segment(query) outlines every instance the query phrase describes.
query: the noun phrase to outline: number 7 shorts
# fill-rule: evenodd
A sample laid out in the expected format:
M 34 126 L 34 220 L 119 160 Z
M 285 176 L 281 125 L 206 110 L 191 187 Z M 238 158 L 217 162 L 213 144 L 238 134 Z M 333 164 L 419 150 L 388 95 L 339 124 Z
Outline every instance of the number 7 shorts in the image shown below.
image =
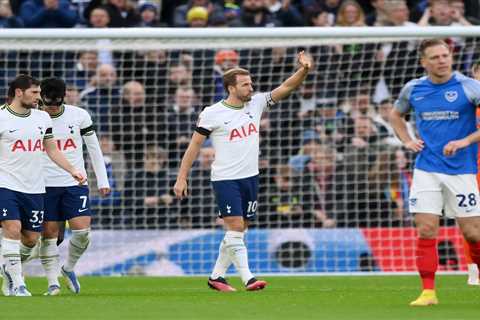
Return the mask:
M 467 217 L 480 216 L 479 193 L 476 175 L 472 174 L 466 174 L 452 175 L 422 171 L 416 168 L 414 171 L 412 184 L 409 197 L 409 211 L 412 213 L 429 213 L 438 215 L 442 215 L 442 211 L 448 217 Z
M 219 211 L 219 217 L 236 216 L 243 216 L 245 219 L 252 220 L 256 217 L 258 189 L 258 175 L 255 176 L 241 179 L 231 180 L 212 181 L 212 185 L 214 190 L 216 200 Z
M 45 221 L 66 221 L 79 216 L 90 216 L 91 214 L 89 204 L 89 191 L 88 186 L 69 186 L 67 187 L 46 187 L 45 202 Z

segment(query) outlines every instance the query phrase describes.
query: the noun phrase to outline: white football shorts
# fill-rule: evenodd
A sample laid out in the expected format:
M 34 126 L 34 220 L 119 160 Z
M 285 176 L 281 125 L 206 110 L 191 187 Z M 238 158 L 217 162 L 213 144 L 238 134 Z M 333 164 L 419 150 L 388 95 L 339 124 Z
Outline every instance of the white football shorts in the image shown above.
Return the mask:
M 409 211 L 412 213 L 429 213 L 439 215 L 445 214 L 448 217 L 454 218 L 457 217 L 467 217 L 480 216 L 480 199 L 476 175 L 472 174 L 449 175 L 445 174 L 428 172 L 418 169 L 414 170 L 412 185 L 410 189 L 409 202 Z

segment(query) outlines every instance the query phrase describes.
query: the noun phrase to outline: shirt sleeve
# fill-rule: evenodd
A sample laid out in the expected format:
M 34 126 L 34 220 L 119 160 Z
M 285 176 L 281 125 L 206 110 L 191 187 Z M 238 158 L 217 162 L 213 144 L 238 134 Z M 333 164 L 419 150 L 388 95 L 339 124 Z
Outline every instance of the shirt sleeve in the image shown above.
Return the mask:
M 93 124 L 91 117 L 87 111 L 83 110 L 83 114 L 81 123 L 80 124 L 80 130 L 81 136 L 86 136 L 93 135 L 95 132 Z
M 214 119 L 211 113 L 206 110 L 204 110 L 200 113 L 195 130 L 197 132 L 207 137 L 211 134 L 211 133 L 216 127 Z
M 398 111 L 403 114 L 407 113 L 410 109 L 411 108 L 410 101 L 410 97 L 415 83 L 414 81 L 410 81 L 403 87 L 400 93 L 398 98 L 395 102 L 394 104 L 394 108 Z
M 45 134 L 43 138 L 44 139 L 49 139 L 54 138 L 53 129 L 53 123 L 49 115 L 45 113 Z
M 476 107 L 480 105 L 480 82 L 474 79 L 466 77 L 464 81 L 462 83 L 465 93 L 470 102 L 476 106 Z

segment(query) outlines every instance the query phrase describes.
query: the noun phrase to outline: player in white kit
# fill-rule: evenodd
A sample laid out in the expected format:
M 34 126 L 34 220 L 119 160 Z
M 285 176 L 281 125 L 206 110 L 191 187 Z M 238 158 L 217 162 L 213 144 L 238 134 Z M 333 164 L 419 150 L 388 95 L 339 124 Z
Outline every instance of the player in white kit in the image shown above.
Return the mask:
M 42 227 L 44 211 L 44 195 L 45 191 L 44 176 L 42 165 L 44 153 L 54 162 L 68 173 L 76 184 L 86 182 L 86 175 L 72 165 L 57 148 L 52 129 L 52 122 L 48 114 L 36 109 L 40 96 L 39 81 L 27 75 L 20 75 L 10 83 L 8 94 L 11 103 L 1 107 L 0 112 L 0 220 L 3 232 L 1 251 L 5 264 L 0 267 L 3 276 L 2 291 L 5 296 L 31 296 L 22 277 L 21 256 L 28 256 L 39 238 Z
M 59 270 L 63 274 L 70 290 L 75 293 L 79 293 L 80 285 L 74 271 L 75 265 L 90 243 L 89 236 L 90 232 L 91 216 L 89 205 L 89 190 L 87 184 L 79 186 L 74 179 L 45 156 L 44 161 L 44 172 L 46 189 L 45 200 L 45 211 L 42 235 L 39 250 L 39 255 L 48 280 L 48 289 L 45 295 L 58 295 L 60 291 L 60 285 L 58 280 Z M 63 80 L 56 78 L 50 78 L 41 81 L 41 96 L 43 103 L 42 109 L 47 112 L 52 120 L 58 149 L 64 154 L 66 158 L 86 175 L 83 153 L 83 144 L 86 145 L 98 183 L 98 187 L 101 195 L 105 196 L 110 193 L 110 189 L 103 155 L 88 112 L 78 107 L 63 104 L 66 91 L 66 86 Z M 59 230 L 59 223 L 63 224 L 67 220 L 73 233 L 69 242 L 67 262 L 60 268 L 57 241 Z
M 248 291 L 263 289 L 267 283 L 256 279 L 249 270 L 247 250 L 244 241 L 244 236 L 249 220 L 255 217 L 257 206 L 258 180 L 259 137 L 260 121 L 263 112 L 277 102 L 286 97 L 304 81 L 312 65 L 311 58 L 302 51 L 298 55 L 298 60 L 300 67 L 294 74 L 271 92 L 254 94 L 250 75 L 248 71 L 240 68 L 231 69 L 224 74 L 223 81 L 225 89 L 228 93 L 228 98 L 205 108 L 200 114 L 196 129 L 189 145 L 183 157 L 174 189 L 176 196 L 180 199 L 188 195 L 187 179 L 189 171 L 205 139 L 210 136 L 215 152 L 215 159 L 212 165 L 211 178 L 220 217 L 223 218 L 226 234 L 220 245 L 218 258 L 208 282 L 210 288 L 220 291 L 236 291 L 225 279 L 225 274 L 229 266 L 233 263 Z

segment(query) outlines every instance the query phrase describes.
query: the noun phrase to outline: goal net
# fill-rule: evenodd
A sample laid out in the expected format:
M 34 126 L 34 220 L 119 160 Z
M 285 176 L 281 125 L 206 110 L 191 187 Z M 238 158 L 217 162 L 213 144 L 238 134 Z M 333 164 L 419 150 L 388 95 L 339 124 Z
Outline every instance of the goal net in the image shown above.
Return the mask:
M 56 30 L 4 30 L 0 35 L 0 91 L 5 97 L 9 79 L 20 73 L 28 73 L 40 79 L 53 76 L 63 77 L 68 85 L 66 102 L 86 109 L 93 116 L 113 191 L 110 197 L 100 198 L 94 176 L 90 176 L 91 206 L 94 212 L 92 246 L 79 265 L 80 274 L 105 275 L 145 274 L 150 275 L 207 274 L 212 269 L 223 233 L 209 179 L 210 166 L 215 152 L 207 140 L 189 176 L 189 197 L 182 201 L 175 200 L 172 190 L 180 160 L 190 139 L 200 110 L 225 98 L 221 74 L 237 65 L 251 71 L 256 91 L 266 92 L 278 86 L 297 69 L 296 56 L 303 49 L 314 59 L 314 69 L 297 91 L 267 111 L 261 122 L 260 186 L 256 220 L 252 222 L 246 237 L 252 271 L 258 273 L 345 272 L 407 272 L 415 270 L 415 235 L 408 207 L 408 194 L 415 155 L 402 148 L 386 119 L 401 88 L 406 82 L 423 74 L 417 54 L 418 42 L 424 38 L 435 37 L 447 39 L 455 54 L 455 69 L 470 76 L 470 66 L 479 59 L 478 28 L 350 28 L 200 29 Z M 444 271 L 465 270 L 462 241 L 454 222 L 443 219 L 439 242 L 440 264 Z M 28 270 L 35 274 L 38 265 L 32 264 Z

